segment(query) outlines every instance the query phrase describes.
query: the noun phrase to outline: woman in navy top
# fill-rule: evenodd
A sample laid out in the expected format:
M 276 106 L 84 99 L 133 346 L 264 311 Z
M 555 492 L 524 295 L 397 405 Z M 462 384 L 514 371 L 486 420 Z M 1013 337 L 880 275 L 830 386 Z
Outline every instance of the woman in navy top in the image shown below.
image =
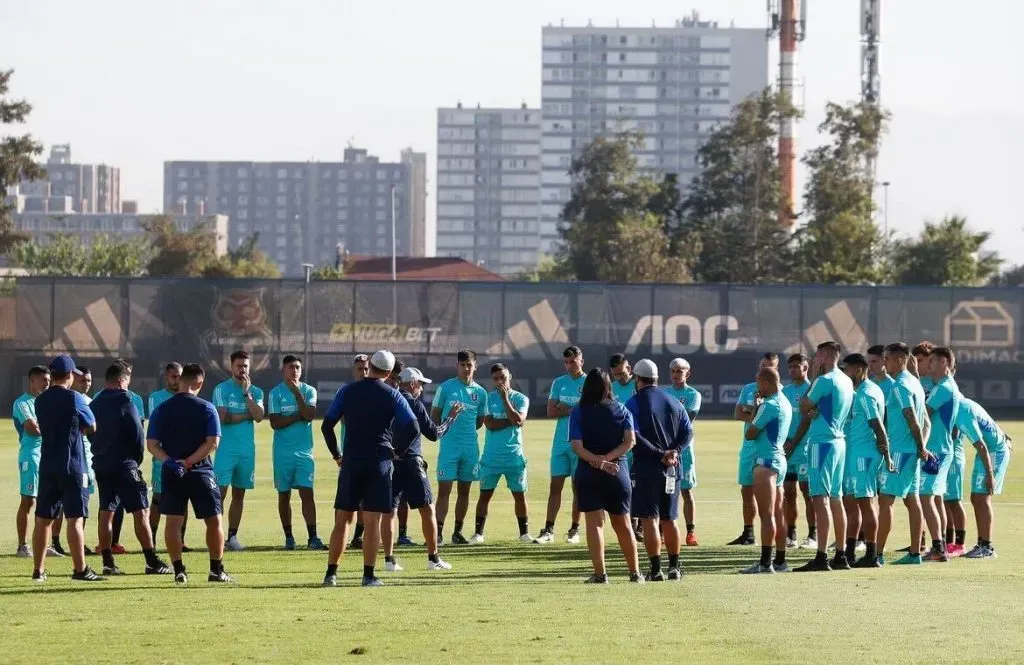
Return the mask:
M 604 512 L 608 513 L 630 571 L 630 582 L 642 583 L 643 579 L 639 573 L 637 546 L 630 520 L 631 485 L 624 456 L 635 444 L 634 425 L 632 417 L 626 408 L 613 399 L 608 375 L 600 369 L 592 369 L 586 377 L 579 403 L 570 413 L 569 436 L 573 449 L 580 459 L 574 478 L 579 509 L 585 514 L 588 546 L 595 572 L 586 583 L 607 583 L 604 555 Z

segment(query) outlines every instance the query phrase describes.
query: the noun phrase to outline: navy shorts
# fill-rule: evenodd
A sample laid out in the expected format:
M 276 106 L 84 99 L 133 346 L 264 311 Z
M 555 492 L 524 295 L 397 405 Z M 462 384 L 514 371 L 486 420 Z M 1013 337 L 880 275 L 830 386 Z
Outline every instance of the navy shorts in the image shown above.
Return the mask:
M 356 460 L 344 459 L 340 468 L 334 509 L 349 512 L 360 510 L 390 514 L 393 509 L 392 479 L 393 469 L 392 461 Z
M 674 520 L 678 519 L 679 510 L 678 505 L 680 495 L 678 482 L 673 482 L 674 491 L 670 494 L 665 492 L 666 482 L 666 476 L 662 474 L 641 473 L 636 476 L 635 485 L 632 492 L 631 511 L 631 517 L 666 520 Z
M 120 466 L 95 472 L 98 490 L 100 511 L 115 512 L 121 505 L 130 514 L 149 507 L 148 494 L 148 488 L 137 463 L 133 461 L 124 461 Z
M 207 461 L 200 466 L 194 467 L 179 478 L 165 464 L 162 468 L 162 491 L 159 508 L 164 516 L 185 516 L 189 502 L 191 502 L 195 518 L 205 519 L 222 514 L 221 495 L 212 465 Z
M 427 470 L 427 462 L 421 457 L 417 456 L 396 461 L 392 464 L 394 468 L 392 482 L 393 501 L 392 506 L 396 511 L 403 500 L 407 502 L 410 508 L 419 509 L 434 502 Z
M 578 466 L 574 477 L 576 498 L 580 512 L 606 511 L 612 515 L 624 515 L 630 512 L 631 497 L 632 491 L 630 478 L 624 462 L 620 462 L 618 473 L 614 476 L 592 468 L 588 464 L 582 463 Z
M 56 519 L 62 512 L 66 518 L 88 518 L 89 484 L 89 473 L 76 474 L 52 473 L 41 472 L 39 476 L 36 509 L 36 516 L 50 520 Z

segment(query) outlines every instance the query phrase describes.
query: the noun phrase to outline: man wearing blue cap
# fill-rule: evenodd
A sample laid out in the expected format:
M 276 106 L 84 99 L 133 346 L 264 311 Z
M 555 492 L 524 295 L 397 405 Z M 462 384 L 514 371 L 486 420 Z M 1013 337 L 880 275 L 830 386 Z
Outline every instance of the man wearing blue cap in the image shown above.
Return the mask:
M 104 580 L 85 564 L 83 519 L 88 516 L 89 474 L 83 435 L 95 431 L 95 418 L 83 396 L 71 389 L 76 369 L 74 361 L 68 355 L 60 355 L 50 362 L 51 386 L 36 398 L 35 404 L 41 439 L 40 471 L 35 525 L 33 533 L 33 580 L 43 582 L 47 580 L 44 564 L 53 521 L 63 511 L 68 527 L 69 547 L 75 569 L 71 579 L 90 582 Z

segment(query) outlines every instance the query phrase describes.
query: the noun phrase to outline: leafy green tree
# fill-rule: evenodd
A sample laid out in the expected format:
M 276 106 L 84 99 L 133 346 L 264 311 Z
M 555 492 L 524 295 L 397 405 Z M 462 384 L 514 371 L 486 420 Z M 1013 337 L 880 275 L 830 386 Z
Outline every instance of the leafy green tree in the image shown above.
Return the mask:
M 11 208 L 2 201 L 7 188 L 23 181 L 39 179 L 45 176 L 45 172 L 36 161 L 36 157 L 42 152 L 42 145 L 27 134 L 19 136 L 8 136 L 4 126 L 24 123 L 31 111 L 31 106 L 27 101 L 11 99 L 8 95 L 13 70 L 0 70 L 0 256 L 8 255 L 19 245 L 27 241 L 30 237 L 16 228 L 10 216 Z
M 1002 260 L 993 253 L 986 253 L 981 249 L 990 237 L 988 231 L 974 232 L 968 225 L 965 217 L 953 215 L 935 223 L 927 222 L 917 238 L 897 241 L 891 252 L 892 266 L 896 283 L 906 285 L 957 286 L 976 286 L 984 284 L 998 273 Z
M 161 277 L 192 277 L 201 276 L 206 267 L 217 261 L 216 248 L 216 234 L 214 230 L 204 225 L 199 225 L 187 231 L 179 231 L 173 218 L 168 215 L 159 215 L 145 221 L 142 226 L 147 233 L 154 251 L 147 265 L 147 272 L 150 276 Z
M 13 257 L 16 263 L 34 275 L 61 277 L 135 277 L 144 275 L 150 249 L 145 239 L 137 238 L 121 241 L 104 234 L 95 237 L 91 245 L 84 245 L 78 236 L 64 232 L 50 234 L 47 244 L 23 243 L 14 248 Z
M 332 265 L 321 265 L 311 272 L 310 277 L 311 281 L 326 281 L 341 280 L 345 278 L 345 274 L 343 269 L 340 270 Z
M 257 249 L 259 234 L 257 233 L 244 239 L 235 250 L 229 251 L 226 255 L 218 257 L 203 268 L 202 276 L 213 278 L 275 278 L 280 277 L 280 272 L 275 263 L 271 262 L 263 252 Z
M 1024 264 L 1020 264 L 1011 266 L 1003 271 L 993 276 L 988 283 L 991 286 L 1015 287 L 1024 286 Z

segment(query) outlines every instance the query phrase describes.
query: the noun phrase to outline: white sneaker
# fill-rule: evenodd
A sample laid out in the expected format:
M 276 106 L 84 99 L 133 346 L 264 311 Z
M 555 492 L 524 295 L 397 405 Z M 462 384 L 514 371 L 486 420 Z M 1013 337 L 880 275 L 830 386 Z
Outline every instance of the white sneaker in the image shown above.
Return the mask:
M 964 555 L 965 558 L 974 559 L 993 559 L 998 557 L 994 549 L 990 546 L 984 546 L 978 545 Z
M 66 556 L 57 550 L 51 545 L 46 548 L 47 556 L 51 557 L 62 558 Z
M 427 571 L 435 571 L 450 570 L 452 569 L 452 565 L 439 558 L 436 562 L 428 560 L 427 567 Z
M 232 536 L 225 542 L 225 549 L 232 551 L 241 551 L 245 549 L 236 536 Z
M 863 541 L 858 541 L 855 550 L 858 553 L 862 553 L 866 552 L 866 543 Z
M 23 544 L 18 547 L 16 551 L 16 558 L 29 558 L 33 555 L 31 551 L 28 547 L 27 544 Z
M 399 572 L 405 569 L 396 561 L 385 561 L 385 571 L 390 573 L 393 572 Z
M 542 531 L 538 536 L 533 542 L 537 544 L 550 544 L 554 543 L 554 537 L 552 532 L 546 531 Z
M 786 547 L 788 549 L 794 548 L 798 547 L 798 543 L 795 539 L 787 538 Z
M 816 539 L 808 537 L 803 540 L 798 546 L 800 549 L 817 550 L 817 543 Z
M 486 541 L 483 535 L 474 533 L 468 541 L 468 545 L 472 545 L 482 544 Z
M 519 542 L 526 543 L 530 543 L 534 542 L 534 537 L 527 533 L 519 536 Z
M 572 545 L 580 544 L 581 540 L 578 530 L 567 532 L 566 541 L 569 544 L 574 544 Z

